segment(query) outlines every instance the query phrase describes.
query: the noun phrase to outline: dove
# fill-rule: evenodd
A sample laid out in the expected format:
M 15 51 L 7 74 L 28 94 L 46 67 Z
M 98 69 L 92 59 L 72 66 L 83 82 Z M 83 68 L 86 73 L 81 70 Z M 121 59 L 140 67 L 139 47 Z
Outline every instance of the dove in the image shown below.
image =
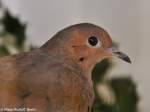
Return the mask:
M 125 54 L 116 49 L 112 48 L 112 42 L 111 38 L 107 32 L 102 28 L 96 25 L 89 23 L 79 23 L 65 28 L 57 33 L 41 47 L 29 52 L 25 52 L 18 54 L 7 56 L 0 58 L 0 108 L 7 112 L 7 109 L 12 109 L 12 111 L 17 111 L 23 109 L 27 112 L 29 108 L 30 109 L 37 112 L 90 112 L 94 97 L 93 86 L 91 76 L 91 72 L 93 68 L 97 63 L 106 58 L 117 57 L 127 62 L 131 63 L 130 58 Z

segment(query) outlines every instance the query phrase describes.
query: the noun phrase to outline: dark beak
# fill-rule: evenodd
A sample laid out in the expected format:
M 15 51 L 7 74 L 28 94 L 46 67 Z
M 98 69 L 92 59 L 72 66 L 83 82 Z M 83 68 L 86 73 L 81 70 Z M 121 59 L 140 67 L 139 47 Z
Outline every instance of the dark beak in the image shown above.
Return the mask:
M 115 48 L 112 48 L 108 50 L 111 51 L 112 54 L 117 57 L 129 63 L 131 63 L 131 61 L 129 57 L 124 53 Z

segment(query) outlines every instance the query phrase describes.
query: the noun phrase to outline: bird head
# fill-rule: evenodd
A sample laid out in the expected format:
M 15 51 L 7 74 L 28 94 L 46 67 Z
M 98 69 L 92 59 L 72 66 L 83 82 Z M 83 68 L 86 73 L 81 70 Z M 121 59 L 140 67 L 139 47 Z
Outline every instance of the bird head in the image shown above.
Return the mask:
M 52 38 L 51 42 L 56 44 L 56 48 L 62 48 L 58 51 L 58 49 L 56 50 L 60 53 L 65 52 L 63 56 L 63 57 L 67 57 L 68 60 L 72 60 L 75 63 L 79 65 L 83 68 L 87 70 L 88 69 L 94 67 L 94 65 L 103 59 L 107 58 L 116 57 L 117 57 L 129 63 L 131 63 L 130 58 L 124 53 L 112 47 L 112 42 L 111 38 L 107 32 L 102 28 L 93 24 L 86 23 L 83 23 L 74 25 L 71 26 L 66 28 L 58 33 Z

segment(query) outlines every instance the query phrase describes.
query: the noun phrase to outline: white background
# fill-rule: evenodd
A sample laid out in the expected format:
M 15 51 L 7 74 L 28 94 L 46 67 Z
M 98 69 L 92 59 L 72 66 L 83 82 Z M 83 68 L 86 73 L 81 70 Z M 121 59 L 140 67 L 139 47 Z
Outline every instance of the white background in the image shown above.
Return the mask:
M 94 23 L 106 29 L 115 41 L 119 43 L 121 50 L 129 54 L 134 64 L 130 65 L 119 60 L 115 60 L 117 63 L 113 69 L 110 74 L 114 74 L 118 75 L 121 73 L 125 73 L 130 74 L 138 85 L 138 89 L 140 96 L 140 108 L 141 112 L 149 112 L 150 108 L 150 85 L 149 87 L 150 81 L 150 66 L 149 62 L 150 52 L 149 48 L 150 44 L 150 2 L 149 0 L 2 0 L 6 7 L 8 6 L 12 13 L 21 17 L 23 21 L 26 21 L 28 25 L 27 29 L 28 41 L 36 45 L 41 45 L 45 42 L 54 34 L 58 31 L 67 26 L 75 23 L 86 22 Z

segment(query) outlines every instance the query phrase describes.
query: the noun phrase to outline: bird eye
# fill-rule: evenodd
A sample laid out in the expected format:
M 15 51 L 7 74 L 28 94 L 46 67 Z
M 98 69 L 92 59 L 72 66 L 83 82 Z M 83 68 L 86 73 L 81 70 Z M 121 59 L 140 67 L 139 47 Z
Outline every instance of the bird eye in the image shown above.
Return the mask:
M 100 47 L 100 41 L 96 38 L 98 37 L 92 36 L 88 38 L 88 44 L 91 46 L 96 47 Z

